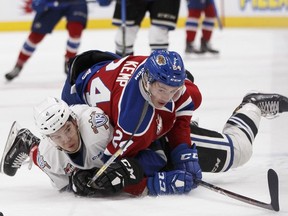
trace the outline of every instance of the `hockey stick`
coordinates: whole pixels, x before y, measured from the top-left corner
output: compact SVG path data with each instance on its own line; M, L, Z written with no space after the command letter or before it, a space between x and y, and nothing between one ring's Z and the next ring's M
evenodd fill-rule
M277 212L280 210L279 205L279 189L278 176L276 172L272 169L269 169L267 174L269 191L271 202L270 204L266 203L238 194L219 187L201 180L197 181L200 185L206 188L221 194L240 201L247 203L251 205L258 206L258 207L270 210L277 211Z
M127 146L129 145L131 140L134 136L134 135L138 130L147 112L149 103L148 101L145 101L139 120L133 132L127 141L117 150L97 172L90 180L87 184L88 187L90 187L93 182L110 166L117 158L119 156L125 151Z
M217 3L213 2L213 5L216 17L218 26L221 31L223 28L223 26L219 16L218 13L216 6L216 4Z
M126 54L126 0L121 0L121 22L122 38L122 45L123 47L122 52L122 56L125 56Z

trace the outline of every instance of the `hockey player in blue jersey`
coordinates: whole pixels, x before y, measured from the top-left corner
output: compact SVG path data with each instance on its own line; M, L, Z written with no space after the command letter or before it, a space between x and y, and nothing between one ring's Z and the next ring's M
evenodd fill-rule
M36 49L40 42L44 39L46 35L52 33L55 27L62 18L66 18L66 27L68 34L68 38L66 44L66 49L64 57L64 72L67 73L68 68L68 61L76 55L81 42L81 37L83 31L86 27L88 15L87 2L84 0L77 0L76 4L75 1L71 0L27 0L24 9L26 13L34 11L36 12L32 23L31 30L20 51L14 67L12 70L5 74L5 77L9 82L19 75L25 64L28 60L34 53ZM102 6L104 6L111 0L98 0L97 2Z

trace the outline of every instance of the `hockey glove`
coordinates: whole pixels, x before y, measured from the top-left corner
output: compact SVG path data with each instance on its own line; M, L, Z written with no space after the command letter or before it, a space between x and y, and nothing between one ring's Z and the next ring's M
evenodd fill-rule
M87 186L87 185L89 181L94 175L95 172L99 170L96 168L92 168L94 169L86 170L81 170L75 171L72 175L70 181L71 186L72 184L72 189L75 194L81 196L92 196L96 194L98 192L97 189L90 187Z
M97 0L100 6L109 6L111 4L111 0Z
M142 168L138 163L136 159L128 158L124 158L119 161L114 162L101 174L99 178L95 180L94 184L92 184L92 188L94 185L94 187L106 192L108 194L112 193L116 193L122 190L125 186L137 184L138 183L143 179L144 175Z
M47 0L32 0L32 9L38 13L40 13L47 9Z
M191 191L193 187L193 178L191 174L187 172L180 170L173 170L175 171L163 172L159 172L154 175L154 177L149 177L147 181L148 194L151 195L157 195L176 194L182 194L187 193Z
M191 148L190 148L188 144L183 143L178 146L171 152L171 156L172 162L175 168L175 169L182 170L186 171L192 174L194 179L197 180L201 180L202 178L202 172L200 166L198 162L198 154L195 143ZM197 187L197 183L192 186Z

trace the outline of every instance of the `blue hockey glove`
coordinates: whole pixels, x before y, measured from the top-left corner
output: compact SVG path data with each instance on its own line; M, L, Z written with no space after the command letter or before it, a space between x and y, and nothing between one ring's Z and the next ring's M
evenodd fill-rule
M188 144L184 143L178 146L171 152L171 156L172 162L175 167L175 169L182 170L186 171L192 174L194 179L199 180L203 179L202 178L202 172L200 166L198 162L198 153L196 147L196 145L194 145L190 148ZM194 186L197 187L196 183Z
M173 171L165 172L161 172L155 173L154 177L149 177L147 181L148 194L153 196L157 195L176 194L182 194L187 193L191 191L193 187L193 178L191 174L187 172L180 170L175 170Z
M100 6L109 6L111 2L111 0L97 0Z
M47 10L47 0L32 0L32 6L31 4L32 9L38 13L40 13L44 11L46 8Z

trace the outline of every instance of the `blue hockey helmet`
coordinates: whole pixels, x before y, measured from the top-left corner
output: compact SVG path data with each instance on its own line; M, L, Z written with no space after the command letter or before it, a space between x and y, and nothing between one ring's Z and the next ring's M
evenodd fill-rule
M178 87L182 86L186 77L186 70L185 70L183 61L181 57L178 53L172 51L160 50L156 50L151 53L151 54L147 59L144 65L144 70L148 75L148 82L152 83L156 81L158 81L165 84L169 86Z

